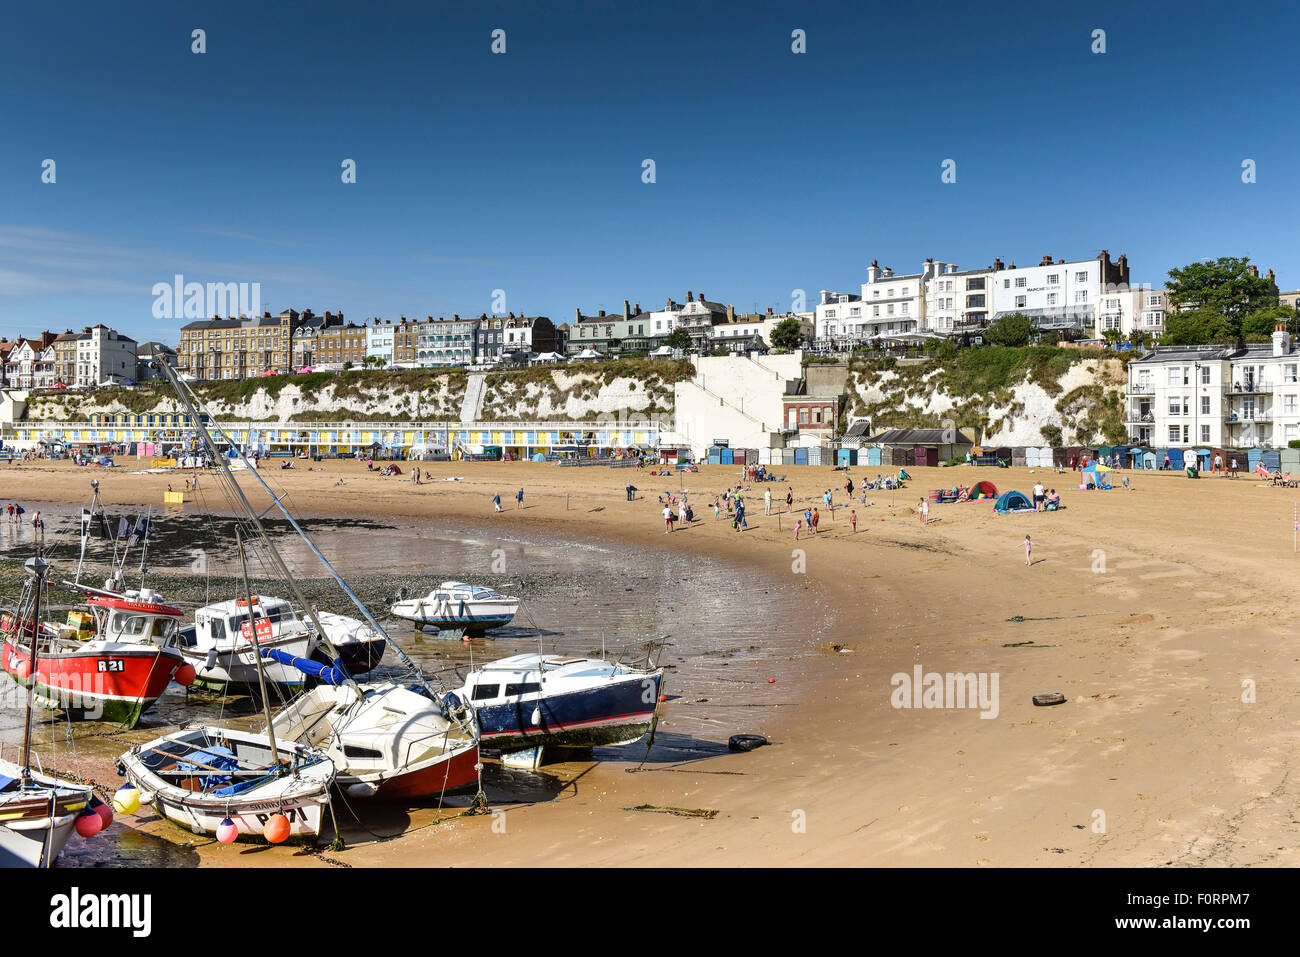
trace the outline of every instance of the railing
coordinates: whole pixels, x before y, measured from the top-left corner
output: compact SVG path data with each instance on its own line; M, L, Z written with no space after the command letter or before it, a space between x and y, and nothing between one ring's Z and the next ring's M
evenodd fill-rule
M1127 395L1154 395L1155 388L1153 383L1135 383L1129 385L1126 391Z
M1226 424L1239 424L1247 422L1270 422L1272 419L1272 412L1235 413L1233 412L1224 412L1224 419Z

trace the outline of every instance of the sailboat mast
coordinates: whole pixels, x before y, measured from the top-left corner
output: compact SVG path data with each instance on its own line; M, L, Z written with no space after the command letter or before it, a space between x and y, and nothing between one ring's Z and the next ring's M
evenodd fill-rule
M343 668L339 653L329 638L313 607L309 604L277 549L274 545L244 492L217 449L211 435L200 419L196 405L168 363L161 359L155 363L165 374L191 418L205 449L224 472L258 535L297 601L316 628L318 640L322 642L339 668ZM324 559L294 521L293 526L324 562ZM341 580L326 561L326 566L337 580ZM359 601L344 584L345 589L354 601ZM256 475L245 457L244 462L252 473ZM279 500L271 492L273 501ZM380 634L387 635L380 629Z
M30 761L32 722L37 675L40 629L40 603L44 577L48 566L41 556L39 545L36 556L24 565L30 575L33 588L32 611L32 634L29 652L28 685L23 745L23 763L22 778L24 785L32 781ZM20 629L25 628L20 608L17 626Z
M259 640L256 631L255 604L249 581L242 534L236 527L236 539L247 606L250 641L253 649L264 713L267 723L267 731L272 754L272 768L278 767L279 762L278 753L266 685Z

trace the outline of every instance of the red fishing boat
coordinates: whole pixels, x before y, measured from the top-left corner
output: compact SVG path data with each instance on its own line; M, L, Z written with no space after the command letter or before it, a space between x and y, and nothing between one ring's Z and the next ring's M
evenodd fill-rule
M82 587L86 592L90 613L71 611L65 624L41 624L41 639L35 667L35 691L45 704L62 709L72 718L115 721L129 728L159 699L172 679L188 685L195 673L182 656L176 639L182 610L162 603L160 594L148 589L119 593ZM0 615L0 667L25 687L32 676L31 647L35 624L18 613L6 612ZM21 601L18 608L32 607Z

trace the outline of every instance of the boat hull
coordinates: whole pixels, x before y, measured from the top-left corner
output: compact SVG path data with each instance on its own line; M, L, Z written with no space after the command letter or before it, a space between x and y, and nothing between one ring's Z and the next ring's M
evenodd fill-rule
M162 696L184 659L177 653L148 646L110 646L103 649L82 648L75 651L38 654L35 672L35 689L48 705L60 708L72 718L88 720L105 720L133 727L142 715ZM31 656L28 648L7 637L0 649L0 663L4 671L26 688L31 670Z
M390 607L391 613L396 617L411 621L421 628L434 627L440 630L462 630L470 634L480 634L491 629L505 626L513 620L518 607L518 601L497 602L443 602L424 599L399 602Z
M373 782L366 775L352 776L338 775L338 786L352 797L356 792L346 792L350 784L373 784L376 788L371 798L375 800L418 800L477 786L479 755L478 746L470 746L425 766L410 770Z
M0 824L0 868L42 868L51 867L71 836L75 828L76 813L55 816L52 834L50 829L48 817L24 825Z
M482 748L502 751L521 750L540 746L569 747L615 746L633 743L643 737L653 724L662 688L662 673L635 676L597 687L555 694L523 696L517 701L475 707ZM532 720L535 710L539 719L535 725Z

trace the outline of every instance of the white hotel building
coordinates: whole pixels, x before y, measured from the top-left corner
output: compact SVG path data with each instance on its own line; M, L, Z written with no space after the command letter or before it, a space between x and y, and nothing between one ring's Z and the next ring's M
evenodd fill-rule
M1284 447L1292 440L1300 439L1300 353L1296 352L1289 334L1280 325L1269 343L1252 343L1244 346L1218 345L1158 348L1129 363L1127 423L1131 439L1156 447L1202 447L1215 448Z
M1095 259L1069 262L1045 256L1037 266L1018 268L995 259L991 267L959 271L955 264L927 259L917 274L897 275L873 261L859 295L823 290L816 311L816 343L825 348L847 348L865 341L976 332L1002 317L1019 312L1031 318L1041 331L1073 332L1089 338L1099 334L1097 318L1105 289L1128 289L1129 271L1125 255L1113 263L1105 249Z

